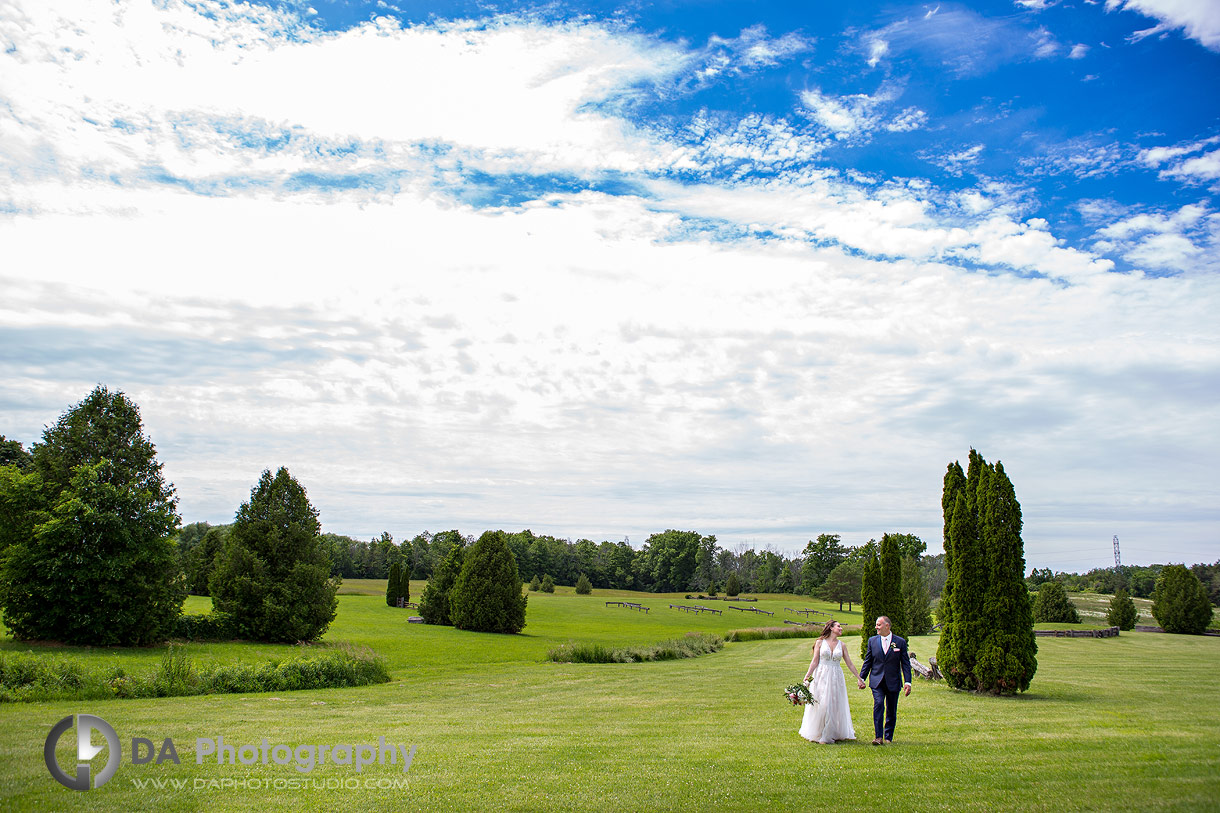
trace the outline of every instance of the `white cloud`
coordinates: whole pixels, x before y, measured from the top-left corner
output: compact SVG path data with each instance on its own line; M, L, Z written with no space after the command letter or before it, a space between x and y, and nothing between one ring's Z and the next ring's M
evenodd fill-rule
M925 151L920 153L920 157L940 167L949 173L960 176L972 166L976 165L981 158L985 148L984 144L977 144L948 153L936 153Z
M1075 60L1082 59L1086 57L1090 49L1088 45L1078 43L1072 46L1069 54L1069 58Z
M942 5L931 9L920 17L901 17L879 29L863 32L859 40L868 55L869 64L872 68L883 58L894 60L906 52L917 52L938 61L953 74L959 76L972 76L985 73L1004 63L1050 58L1059 52L1061 46L1045 27L1030 28L1022 24L1020 15L1005 17L988 17L965 7L946 7Z
M1121 255L1130 263L1145 269L1178 273L1194 273L1220 270L1220 214L1214 213L1204 204L1190 204L1171 212L1143 212L1126 216L1098 230L1098 250Z
M1185 35L1213 51L1220 51L1220 5L1214 2L1190 0L1106 0L1106 11L1110 12L1117 9L1136 12L1158 20L1157 26L1139 31L1131 36L1134 41L1171 31L1181 29Z
M1157 147L1146 149L1140 153L1139 160L1147 166L1157 167L1167 163L1171 164L1159 173L1161 178L1169 178L1188 183L1204 183L1220 180L1220 150L1207 151L1208 147L1220 141L1220 137L1213 137L1200 141L1168 147Z
M848 141L864 137L876 130L883 129L893 132L904 132L920 128L926 124L928 114L916 108L906 108L886 122L886 110L902 93L897 86L886 84L875 95L855 94L840 96L825 94L819 89L806 90L799 95L806 115L820 127L830 133L834 139Z
M866 42L868 57L868 66L875 67L889 52L889 43L879 37L874 36L867 39Z
M1080 511L1056 507L1063 482L1048 475L1070 459L1077 497L1106 509L1152 490L1210 494L1208 475L1180 462L1214 459L1215 377L1214 309L1220 277L1201 273L1215 252L1216 217L1206 208L1114 215L1098 239L1144 264L1190 261L1192 271L1162 278L1112 273L1105 258L1064 245L1050 224L1023 214L1019 193L994 182L948 193L926 182L838 173L816 162L829 141L926 126L922 110L892 110L897 90L841 98L814 92L810 125L762 115L703 116L663 131L624 116L638 93L665 95L710 65L712 49L688 49L601 24L508 19L403 28L385 19L329 35L259 7L130 2L114 6L53 0L2 7L0 158L12 203L1 220L0 360L10 435L29 440L100 379L136 398L190 520L226 521L264 467L286 464L307 484L328 529L360 536L444 528L518 527L603 540L683 526L790 547L818 530L844 530L853 544L887 528L938 529L941 467L973 445L1004 460L1020 489L1031 544L1079 532ZM770 64L809 44L750 31L715 46L733 59L722 70ZM565 171L572 180L497 206L465 203L471 187L516 174L538 183ZM960 169L980 160L981 143L943 159ZM613 195L582 188L609 177L623 184Z

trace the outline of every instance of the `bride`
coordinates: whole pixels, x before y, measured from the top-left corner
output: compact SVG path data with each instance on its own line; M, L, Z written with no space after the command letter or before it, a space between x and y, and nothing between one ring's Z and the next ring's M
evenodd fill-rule
M842 628L838 621L830 620L813 647L813 657L804 680L816 702L805 705L800 735L808 740L824 744L830 744L840 740L855 740L851 718L845 682L840 665L841 660L845 661L850 672L858 678L858 673L840 639Z

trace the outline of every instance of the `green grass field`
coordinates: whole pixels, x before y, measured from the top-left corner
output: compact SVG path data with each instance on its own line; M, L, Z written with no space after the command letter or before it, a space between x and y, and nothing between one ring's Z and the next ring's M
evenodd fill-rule
M796 735L801 709L785 704L780 690L805 674L812 642L801 638L728 644L720 653L689 660L638 664L556 664L544 660L549 647L567 641L597 641L616 646L656 642L689 631L719 632L751 626L783 626L784 607L820 607L851 624L860 618L798 597L766 597L756 605L776 612L774 618L725 609L724 616L694 615L667 609L682 596L603 593L582 597L560 587L554 595L531 592L527 628L518 636L479 634L405 623L410 612L385 606L383 581L348 581L328 639L367 645L388 658L394 681L357 689L81 703L10 704L0 707L0 808L6 810L142 809L303 810L803 810L827 804L895 809L1068 810L1220 809L1220 714L1213 697L1220 684L1220 638L1127 633L1116 639L1039 639L1039 670L1030 692L1018 698L976 697L917 680L913 694L900 703L896 746L871 747L871 696L849 684L857 742L832 746L809 744ZM379 736L417 749L408 775L389 765L355 769L326 763L303 775L291 765L196 765L195 738L220 736L240 744L376 744ZM51 725L71 713L96 713L114 726L124 747L123 764L109 785L87 792L68 791L51 779L43 763L42 749ZM154 667L162 651L32 647L4 639L3 650L35 649L54 657L118 660L131 668ZM189 644L197 660L260 660L283 652L285 647L239 644ZM173 739L182 764L131 765L130 738ZM653 608L648 615L603 604L624 594ZM935 652L935 637L918 637L910 645L922 659ZM70 733L60 741L59 764L76 762ZM180 780L183 789L150 787L149 780ZM305 788L275 788L275 782L305 778ZM191 598L187 611L207 611L208 600ZM404 788L376 787L405 779Z

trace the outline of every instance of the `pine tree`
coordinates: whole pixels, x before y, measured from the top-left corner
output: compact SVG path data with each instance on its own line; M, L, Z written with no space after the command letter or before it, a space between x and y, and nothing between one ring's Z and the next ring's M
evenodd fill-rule
M316 509L310 503L304 488L282 466L274 476L266 469L246 502L240 508L217 557L209 583L214 609L232 616L238 636L255 640L285 642L313 641L324 633L336 615L339 579L330 577L330 558L321 540Z
M861 590L862 629L861 657L866 656L868 639L875 634L875 625L877 617L882 614L879 610L883 588L883 577L881 565L876 552L875 542L870 540L866 548Z
M462 569L466 551L465 544L459 537L452 544L446 556L427 581L420 601L419 612L425 623L431 624L452 626L451 613L451 591Z
M575 587L575 593L579 595L587 595L592 593L592 585L586 574L581 573Z
M541 586L541 592L554 593L555 588L555 584L552 578L549 574L544 574Z
M734 572L729 574L728 578L726 582L725 591L725 595L732 597L739 595L740 591L740 583L737 574Z
M399 584L401 569L399 563L395 561L391 563L388 576L388 580L386 594L386 604L392 607L396 607L399 594Z
M880 557L881 571L881 596L878 617L883 615L889 618L893 634L903 638L909 637L909 626L906 619L905 605L903 599L901 563L896 536L888 533L882 536Z
M1116 592L1111 601L1107 616L1108 623L1124 631L1133 629L1138 618L1138 611L1126 588L1120 588Z
M511 634L519 632L525 625L527 598L524 594L515 558L502 531L488 531L481 535L467 553L460 573L451 592L450 602L453 625L458 629Z
M529 584L529 590L533 592L538 592L541 588L541 581L537 573L535 573Z

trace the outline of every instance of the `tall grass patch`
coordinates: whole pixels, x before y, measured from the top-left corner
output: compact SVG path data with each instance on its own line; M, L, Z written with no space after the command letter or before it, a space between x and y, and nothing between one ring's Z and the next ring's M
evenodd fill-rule
M258 663L243 663L199 666L181 646L170 645L163 654L160 664L151 671L130 674L120 665L94 665L72 658L52 658L31 653L0 653L0 703L162 697L281 691L365 686L389 681L390 677L385 660L366 647L339 644L325 647L311 647L289 657Z
M672 660L695 657L718 651L724 646L725 640L720 635L701 633L689 633L681 638L663 641L652 645L612 648L600 643L567 643L551 648L547 658L552 661L566 663L627 663Z

